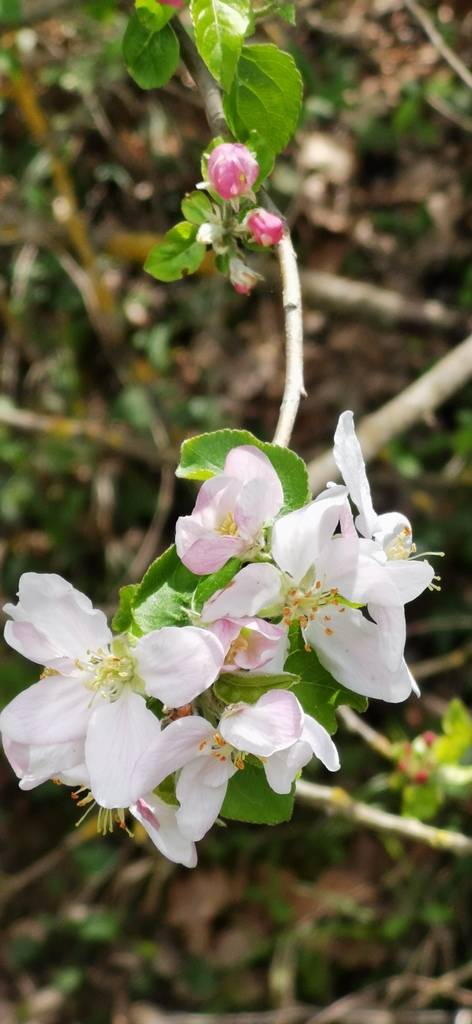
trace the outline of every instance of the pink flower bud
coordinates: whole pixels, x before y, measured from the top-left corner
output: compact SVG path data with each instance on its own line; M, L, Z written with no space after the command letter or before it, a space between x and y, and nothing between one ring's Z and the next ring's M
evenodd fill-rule
M414 779L415 783L419 785L423 785L427 782L429 778L429 774L427 770L423 769L415 773Z
M424 741L427 746L432 746L435 742L437 738L437 734L431 730L427 730L421 735Z
M208 175L209 183L223 199L228 200L249 193L259 174L259 166L255 158L245 145L238 143L224 143L217 146L212 152L208 161Z
M251 269L240 259L236 257L230 260L229 267L230 279L235 291L241 294L248 295L261 278L261 275Z
M282 219L278 216L271 213L262 208L257 208L249 213L246 219L246 225L256 243L263 246L269 246L278 244L282 239L284 231L284 225Z
M185 4L185 0L160 0L158 1L164 5L173 7L177 9L182 9Z

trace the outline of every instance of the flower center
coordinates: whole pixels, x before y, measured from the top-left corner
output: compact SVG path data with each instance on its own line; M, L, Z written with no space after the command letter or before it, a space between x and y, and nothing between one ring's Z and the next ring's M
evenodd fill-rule
M335 605L339 603L338 591L336 587L324 591L321 580L315 578L314 583L308 587L295 587L291 585L285 594L285 604L283 610L283 623L289 625L295 621L299 621L302 628L307 626L309 621L314 620L319 610L331 604ZM330 630L328 625L326 631Z
M111 649L99 649L93 652L89 652L89 661L84 665L80 663L79 667L90 673L90 677L85 684L93 693L99 694L106 700L113 702L119 699L125 687L130 686L134 691L144 694L144 685L138 674L136 660L132 655L126 641L122 638L116 638L111 645Z
M199 745L199 751L207 753L218 761L222 762L231 761L238 770L244 769L245 765L245 754L237 750L224 740L224 739L217 731L213 736L201 741Z
M216 533L217 532L223 535L234 536L238 536L238 528L236 523L232 512L228 512L217 529Z
M225 664L233 664L237 655L240 651L246 651L249 645L247 639L243 636L241 632L231 644L225 659Z
M416 545L411 540L411 529L405 526L395 538L390 543L385 550L388 560L405 560L416 552Z

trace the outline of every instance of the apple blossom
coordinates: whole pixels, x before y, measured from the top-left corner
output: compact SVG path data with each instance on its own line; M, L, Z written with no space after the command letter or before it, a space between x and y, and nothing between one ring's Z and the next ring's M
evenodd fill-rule
M224 672L246 670L254 672L258 671L266 674L282 672L288 650L288 633L286 625L276 625L254 617L245 617L238 619L226 617L210 624L208 628L218 637L225 651Z
M137 639L112 636L102 612L94 610L89 600L58 575L27 573L20 578L18 605L7 605L5 609L13 618L5 626L5 639L14 649L46 667L42 678L12 700L0 714L0 728L7 756L27 787L75 765L79 745L83 745L83 756L94 798L102 807L127 807L143 794L132 789L131 774L138 758L160 733L160 722L146 706L146 697L157 697L165 704L184 705L211 686L220 671L225 653L218 639L210 631L191 626L162 628Z
M257 244L264 246L270 246L278 244L282 239L284 232L284 224L282 218L262 208L256 208L247 215L244 222L252 237Z
M148 753L135 767L137 788L145 788L153 781L155 786L172 772L179 771L175 793L180 804L176 814L178 826L183 835L196 841L204 836L219 815L230 778L239 770L244 770L246 754L252 754L261 760L269 785L278 793L288 793L298 772L315 754L332 772L340 767L335 745L324 728L304 712L296 697L290 691L273 690L266 693L253 705L242 703L230 706L225 710L217 728L200 716L191 716L174 722L165 728Z
M254 446L245 445L232 449L227 455L222 474L205 481L200 489L193 512L190 516L179 517L176 526L176 550L183 563L194 573L203 574L214 572L223 566L230 557L247 555L251 550L258 549L263 542L262 528L274 519L283 504L283 490L279 479L270 461L264 453ZM240 615L253 614L244 610Z
M256 285L259 280L262 280L262 275L253 270L238 257L232 257L229 262L229 272L230 280L234 288L237 293L245 295L249 294Z
M259 166L252 152L244 145L240 143L221 143L212 150L208 160L208 177L210 186L225 200L231 200L243 195L250 194L253 186L259 176Z

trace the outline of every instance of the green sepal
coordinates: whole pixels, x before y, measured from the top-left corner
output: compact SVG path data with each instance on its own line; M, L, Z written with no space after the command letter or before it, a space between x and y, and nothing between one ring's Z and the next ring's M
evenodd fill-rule
M217 697L227 705L241 702L253 704L263 695L273 689L290 689L300 682L300 677L292 673L269 674L246 672L224 673L220 675L213 688Z
M193 607L195 611L200 611L205 603L219 590L224 588L236 574L241 566L241 561L236 558L231 558L220 570L203 578L196 588L193 599Z
M119 606L112 620L112 626L113 630L119 633L128 631L132 629L133 621L133 617L132 613L133 605L136 594L139 589L139 584L130 584L120 588L119 595Z

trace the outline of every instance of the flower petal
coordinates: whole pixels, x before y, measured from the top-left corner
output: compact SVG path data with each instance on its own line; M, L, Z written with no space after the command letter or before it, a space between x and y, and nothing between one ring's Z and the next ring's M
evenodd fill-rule
M417 598L427 588L434 578L434 569L427 561L421 560L389 560L384 567L389 578L394 584L402 604L407 603Z
M298 773L311 759L313 755L311 746L307 742L299 741L287 749L277 752L265 759L264 769L269 786L278 794L287 794L291 792L292 784Z
M356 526L362 535L368 538L373 536L377 520L377 516L373 507L370 488L367 477L361 448L355 432L353 415L352 411L345 411L339 418L334 437L334 458L339 469L353 501L358 508L359 514L356 520Z
M133 772L132 786L142 794L152 790L163 781L166 777L203 753L215 732L215 728L201 716L188 716L171 723L163 729L150 746L142 752Z
M125 808L136 802L142 794L136 786L137 777L133 773L142 752L150 747L160 732L160 722L146 706L144 699L127 687L117 701L104 703L92 711L85 744L85 760L90 776L90 788L97 803L106 808Z
M228 708L224 713L219 725L219 731L225 740L237 749L259 756L269 756L277 751L288 747L300 738L303 726L303 713L297 698L288 690L272 690L260 697L256 703L252 705L241 703Z
M284 499L283 489L279 478L269 458L257 447L250 445L243 445L231 449L226 458L224 469L224 473L235 478L243 484L247 484L250 480L257 480L264 484L265 488L268 518L273 519L282 506Z
M181 707L191 702L214 682L222 668L225 656L225 651L218 638L209 631L194 626L175 627L171 626L156 630L139 639L134 652L138 665L140 675L144 681L147 694L157 697L169 708Z
M228 779L236 770L232 764L228 764L228 773L226 779L218 785L211 786L202 784L201 773L208 771L207 758L202 758L188 764L182 769L177 783L176 794L181 806L176 815L179 828L184 836L196 841L201 839L211 827L218 816L225 798ZM214 761L215 771L219 769L219 763Z
M72 769L83 761L83 742L65 743L39 746L18 743L5 736L3 742L5 753L13 769L20 780L20 788L24 790L30 790L44 782L61 774L63 770Z
M264 524L273 521L281 506L279 490L274 494L270 487L263 480L255 479L250 481L242 487L235 505L234 514L235 521L239 529L241 535L251 539L256 540Z
M67 669L70 675L76 659L84 659L88 651L107 646L112 637L103 612L94 609L89 599L61 577L54 574L24 573L20 579L18 605L6 605L4 610L17 622L30 623L34 628L29 637L25 634L19 636L9 630L9 643L16 640L22 645L21 652L43 664L55 666L55 659L71 659ZM40 650L41 640L44 644L44 652Z
M84 739L90 715L91 694L78 678L51 676L34 684L22 692L5 707L0 716L0 731L11 740L28 745L47 745Z
M311 621L304 631L305 638L315 649L321 663L337 680L348 688L363 695L395 703L408 698L412 688L412 677L404 661L396 672L390 671L380 656L381 633L378 626L365 618L359 610L339 606L335 608L328 627L325 626L323 619Z
M394 672L399 670L403 660L406 638L406 624L404 606L386 606L375 603L369 602L368 612L378 625L379 655L382 660L389 669Z
M298 583L315 563L320 552L334 533L339 521L341 510L346 502L346 489L337 487L328 490L307 506L296 510L276 521L272 533L272 555L278 566Z
M230 582L226 587L216 593L205 604L202 609L201 616L203 622L212 622L227 616L238 618L256 615L263 610L278 606L282 607L283 599L280 574L274 566L264 563L253 563L243 568Z
M302 736L302 741L305 741L310 747L313 753L324 765L330 771L337 771L340 767L339 755L335 745L326 729L311 716L305 714Z
M197 856L195 845L192 841L184 837L179 828L176 817L176 808L164 802L151 792L131 806L130 810L133 815L143 826L154 844L161 853L170 860L190 868L196 866Z
M224 535L201 525L193 516L179 517L176 526L176 549L179 556L184 565L197 575L203 575L217 571L232 557L242 554L248 547L248 541L238 536Z

